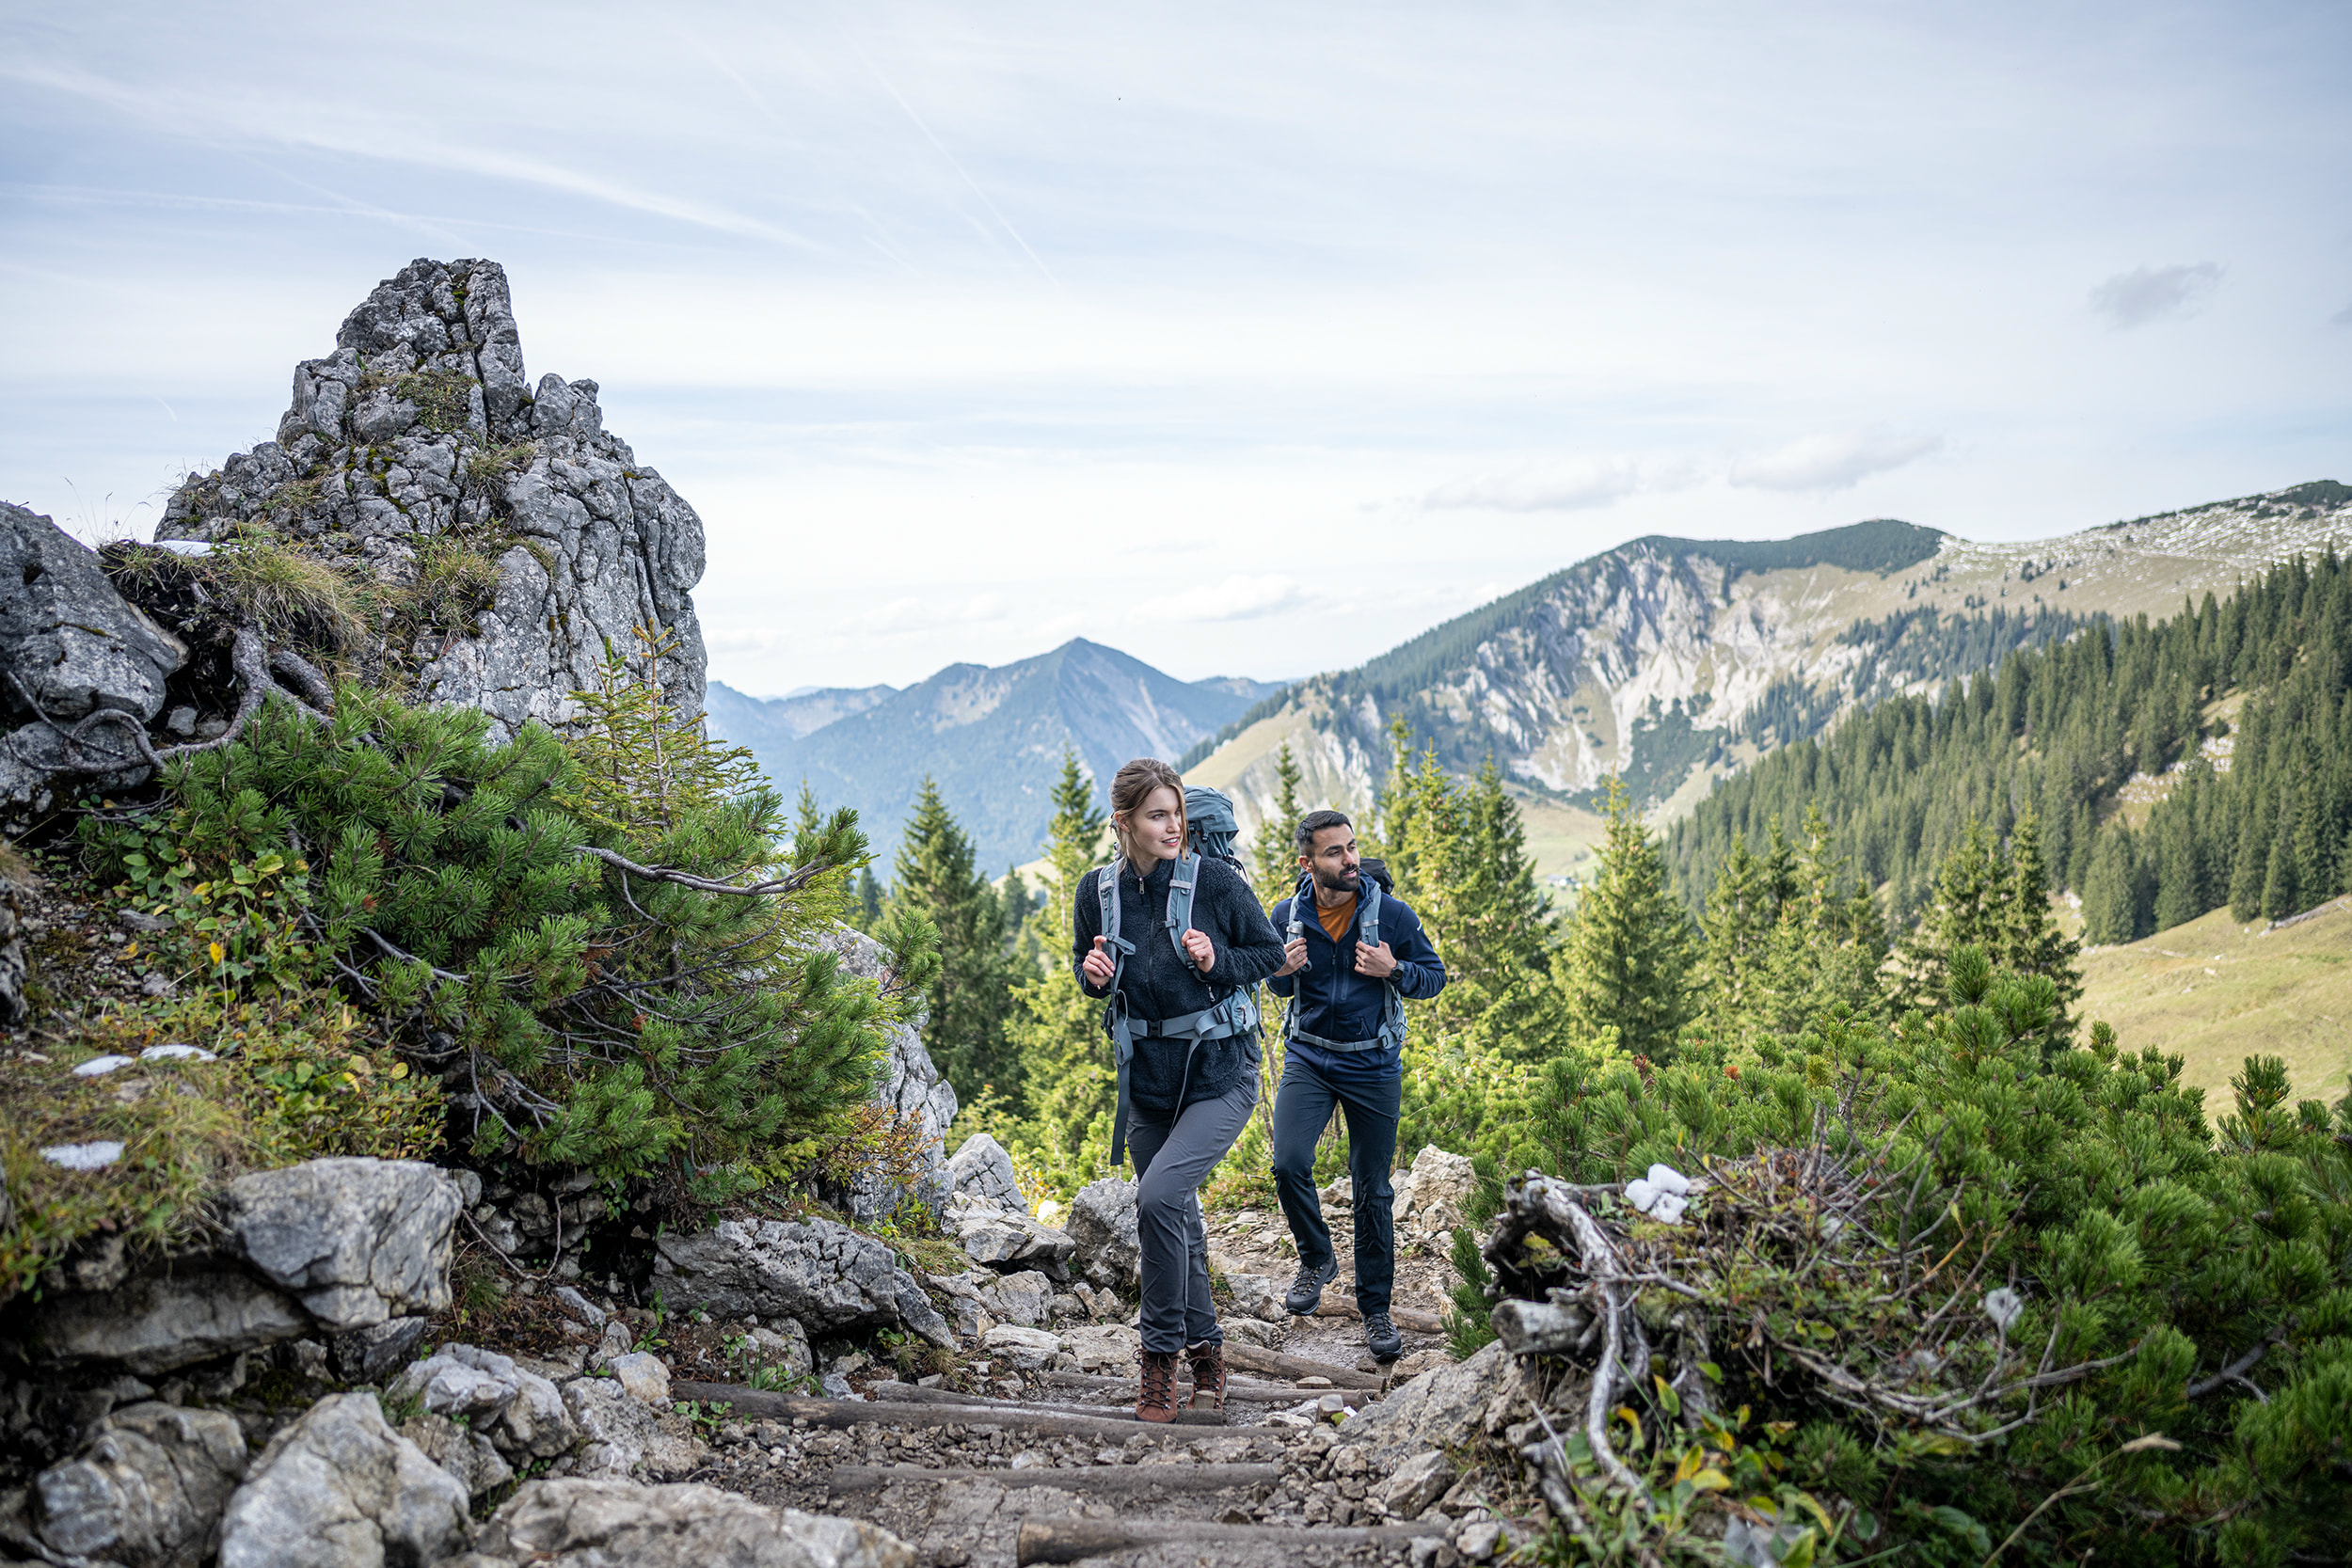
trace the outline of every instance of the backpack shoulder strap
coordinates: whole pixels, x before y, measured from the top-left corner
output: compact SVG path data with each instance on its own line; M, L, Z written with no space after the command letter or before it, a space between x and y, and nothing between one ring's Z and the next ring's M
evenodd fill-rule
M1378 883L1374 878L1360 878L1359 895L1360 906L1358 939L1360 945L1376 946L1380 942L1379 923L1383 896Z
M1133 944L1122 939L1120 932L1120 904L1119 885L1123 869L1123 859L1117 858L1096 871L1100 933L1105 938L1112 954L1115 970L1110 988L1116 993L1123 972L1124 958L1135 951Z
M1183 937L1189 930L1199 879L1202 874L1201 857L1188 847L1172 866L1166 908L1166 924L1178 955L1189 961Z

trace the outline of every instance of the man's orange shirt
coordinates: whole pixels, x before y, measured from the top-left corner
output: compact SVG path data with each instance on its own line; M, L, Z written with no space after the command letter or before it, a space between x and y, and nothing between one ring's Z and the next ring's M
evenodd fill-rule
M1336 947L1343 940L1353 918L1357 902L1356 895L1350 895L1342 902L1332 907L1326 907L1318 900L1315 906L1319 923Z

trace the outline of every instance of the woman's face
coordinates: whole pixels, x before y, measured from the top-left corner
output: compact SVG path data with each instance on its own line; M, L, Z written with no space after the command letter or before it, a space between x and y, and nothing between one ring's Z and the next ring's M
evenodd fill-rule
M1147 854L1161 860L1173 860L1182 853L1184 831L1182 802L1176 791L1166 785L1153 789L1129 815L1126 827L1134 851L1138 857Z

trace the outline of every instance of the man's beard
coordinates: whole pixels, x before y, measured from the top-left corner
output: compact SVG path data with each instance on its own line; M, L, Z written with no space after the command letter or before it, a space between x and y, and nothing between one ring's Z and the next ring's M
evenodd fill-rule
M1336 893L1351 893L1359 890L1360 879L1360 871L1351 870L1342 874L1345 879L1327 875L1318 868L1312 874L1316 884L1326 891Z

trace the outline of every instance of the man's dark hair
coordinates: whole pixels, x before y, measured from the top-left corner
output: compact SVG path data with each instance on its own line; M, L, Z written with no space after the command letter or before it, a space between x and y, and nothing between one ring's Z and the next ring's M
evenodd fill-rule
M1315 833L1333 827L1352 827L1350 817L1335 810L1324 809L1310 813L1300 819L1295 832L1295 843L1297 854L1310 857L1313 852Z

